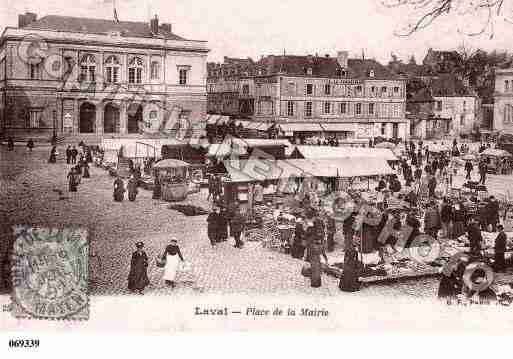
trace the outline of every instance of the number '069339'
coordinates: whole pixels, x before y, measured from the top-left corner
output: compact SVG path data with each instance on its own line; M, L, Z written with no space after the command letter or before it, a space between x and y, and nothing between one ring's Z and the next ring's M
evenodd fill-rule
M39 339L10 339L9 342L9 348L35 348L39 347L40 342Z

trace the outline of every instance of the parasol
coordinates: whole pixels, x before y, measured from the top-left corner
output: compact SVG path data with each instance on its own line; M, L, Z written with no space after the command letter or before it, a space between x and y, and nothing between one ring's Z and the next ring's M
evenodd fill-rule
M466 161L468 160L472 161L477 159L475 155L471 154L466 154L460 157L461 159Z

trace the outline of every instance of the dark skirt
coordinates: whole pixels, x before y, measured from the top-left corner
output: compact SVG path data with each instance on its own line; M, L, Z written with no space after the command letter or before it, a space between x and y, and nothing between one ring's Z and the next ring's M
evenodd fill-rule
M75 182L71 182L70 180L69 185L69 192L77 192L77 184Z
M360 289L359 274L359 267L358 254L354 249L350 249L345 251L344 264L343 269L343 273L340 279L339 284L339 289L343 291L352 292L358 291Z
M49 163L56 163L56 155L52 154L53 155L50 155L48 162Z
M459 237L465 233L465 225L463 221L455 221L453 225L453 229L452 238L454 239Z
M311 246L310 254L311 274L310 278L311 282L311 287L317 288L322 286L321 275L322 271L320 258L321 250L320 246L316 245Z
M129 201L134 201L136 200L137 192L133 191L134 192L130 191L129 190L128 197Z
M124 192L122 191L114 191L114 193L113 195L114 201L120 202L124 200Z
M90 178L89 168L88 167L84 167L83 170L83 178Z
M302 244L296 243L294 243L291 250L291 254L293 258L299 259L303 259L305 250L305 248Z

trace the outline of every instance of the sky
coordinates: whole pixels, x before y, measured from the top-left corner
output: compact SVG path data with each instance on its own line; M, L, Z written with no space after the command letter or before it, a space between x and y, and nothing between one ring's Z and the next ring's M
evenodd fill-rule
M428 48L448 50L455 49L462 45L470 49L482 48L486 50L511 50L510 45L513 38L513 24L498 20L494 28L494 37L490 39L489 33L479 36L468 36L461 33L462 26L473 25L472 29L463 31L470 32L480 27L481 19L474 14L470 17L453 17L439 21L427 28L408 37L400 37L395 34L408 24L408 18L414 15L409 9L388 9L378 0L176 0L41 0L36 2L27 0L0 0L0 31L6 26L17 26L17 15L29 11L37 13L39 18L49 14L113 19L113 1L120 20L133 21L147 21L157 13L161 22L170 22L176 34L189 39L206 40L210 49L209 61L222 61L223 56L258 59L262 56L288 54L292 55L323 54L336 55L336 51L347 50L354 57L374 58L383 63L388 63L392 51L405 61L413 54L420 63Z

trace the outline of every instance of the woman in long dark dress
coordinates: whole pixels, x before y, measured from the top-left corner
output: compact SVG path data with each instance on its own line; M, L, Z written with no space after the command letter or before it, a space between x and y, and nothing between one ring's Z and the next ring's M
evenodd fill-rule
M158 175L156 175L153 189L152 199L160 199L161 197L161 187L162 189Z
M123 180L118 176L114 182L114 189L113 196L115 201L119 202L123 201L124 197L124 194L125 190Z
M296 223L293 244L291 252L293 258L302 259L304 256L305 247L304 244L305 236L305 232L303 224L302 219L301 217L298 217Z
M52 146L48 163L56 163L56 160L57 150L56 146Z
M360 290L359 273L359 269L360 265L358 259L358 253L354 248L346 248L344 254L344 260L343 273L340 279L339 284L339 289L343 291L352 292Z
M87 161L84 161L82 165L83 171L83 178L90 178L89 165Z
M144 245L141 241L135 244L137 249L132 255L130 270L128 278L128 289L133 292L137 291L139 294L143 294L143 291L148 284L150 283L147 275L148 259L147 255L143 249Z
M135 175L131 175L127 185L128 189L128 199L131 201L135 201L136 199L137 193L138 195L137 181L134 176Z
M68 173L67 178L68 178L69 188L69 192L77 192L78 182L77 178L78 176L74 167L72 167Z

